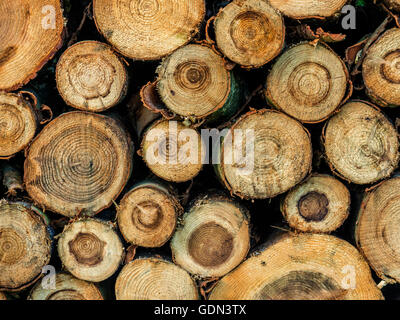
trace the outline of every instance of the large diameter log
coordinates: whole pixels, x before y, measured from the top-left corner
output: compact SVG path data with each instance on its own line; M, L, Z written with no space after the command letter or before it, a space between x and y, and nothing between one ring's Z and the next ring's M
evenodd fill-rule
M183 210L175 195L170 192L166 187L157 182L145 181L135 186L127 193L123 197L117 209L117 213L118 225L121 232L126 241L137 246L148 247L159 247L166 243L170 238L175 230L178 217Z
M226 63L223 58L207 45L191 44L179 49L167 58L164 59L157 70L158 74L157 89L161 99L168 109L181 116L197 119L206 117L218 112L220 117L227 120L239 109L243 94L243 88L239 86L238 81L231 71L227 70Z
M329 117L341 103L345 96L349 77L348 72L344 63L330 48L322 44L313 45L309 43L300 43L284 52L277 60L267 78L265 94L268 102L289 115L303 122L313 123L322 121Z
M113 275L118 269L124 258L124 248L120 239L111 224L97 219L86 218L71 223L65 227L58 241L58 254L65 268L73 275L79 279L94 282L99 282L107 279Z
M247 211L238 204L228 198L212 196L206 196L196 200L184 216L171 241L171 249L174 262L176 263L192 274L204 278L220 277L224 275L241 263L245 258L248 252L250 245L249 216Z
M299 122L279 112L272 110L263 109L251 111L241 117L230 129L224 138L220 150L220 164L214 166L217 174L224 184L233 194L246 199L260 199L271 198L287 191L303 180L311 170L312 148L309 134Z
M50 122L32 142L25 161L24 180L27 191L34 201L55 212L71 217L81 213L92 216L111 205L122 190L129 178L132 168L132 160L133 146L129 137L118 121L106 116L78 111L63 114Z
M58 91L66 103L75 108L88 111L100 112L112 107L117 104L125 97L128 84L128 78L127 71L123 63L110 46L100 42L94 41L82 41L68 48L59 59L56 69L56 78Z
M141 258L135 260L124 266L121 272L118 276L115 286L115 294L117 300L199 300L199 294L195 283L187 272L174 264L158 258Z
M2 200L0 202L0 290L7 291L20 291L38 280L41 276L42 268L49 263L51 254L51 239L44 219L37 213L21 204L9 202Z
M55 288L45 287L40 283L38 283L34 286L29 295L28 300L104 300L99 290L95 284L78 279L67 273L62 272L57 274L55 280Z
M376 103L382 106L400 106L400 29L396 28L392 28L384 33L368 50L362 65L362 71L367 93Z
M280 11L285 15L291 18L296 19L304 19L315 18L322 19L333 16L340 12L341 8L349 1L347 0L317 0L319 1L311 0L269 0L270 4L275 8Z
M211 293L209 300L359 300L374 300L383 299L382 294L373 279L368 265L356 248L345 241L330 235L318 234L303 234L297 235L285 234L268 245L219 281Z
M180 122L163 120L160 120L151 125L145 132L142 140L141 151L142 156L147 165L152 172L159 177L167 181L176 182L184 182L192 179L199 174L203 165L203 150L205 150L205 145L199 133L194 129L186 127Z
M7 93L0 93L0 158L7 158L24 149L28 145L35 135L37 128L38 119L33 106L26 100L25 100L21 94Z
M400 282L400 244L398 227L400 222L400 177L395 177L384 182L372 191L367 193L361 205L358 216L355 233L357 245L379 277L389 283Z
M33 1L19 0L3 0L0 7L0 90L12 91L19 88L30 80L35 77L37 73L48 60L52 58L56 51L61 47L64 27L64 20L61 7L60 0L37 0Z
M325 151L327 160L333 172L338 174L345 179L357 184L371 184L389 176L397 166L399 158L399 143L396 131L394 127L380 110L374 106L362 101L352 101L345 104L338 113L329 119L324 129L323 136Z
M349 214L350 204L350 192L340 181L328 175L314 174L303 183L297 186L288 193L283 202L281 208L282 213L288 223L291 227L304 232L331 232L340 227L347 218Z
M217 14L214 24L215 34L217 46L226 57L244 67L249 68L254 68L261 67L279 54L283 47L285 36L285 26L281 14L269 5L267 1L247 0L237 0L230 3Z
M93 11L96 25L101 34L120 52L127 57L137 60L156 60L168 55L178 48L188 43L197 32L199 27L205 16L205 0L199 0L184 1L176 0L118 0L110 2L109 0L95 0L93 3Z

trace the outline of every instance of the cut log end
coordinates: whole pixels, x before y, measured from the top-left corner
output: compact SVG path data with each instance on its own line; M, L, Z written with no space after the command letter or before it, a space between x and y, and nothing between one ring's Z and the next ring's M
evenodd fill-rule
M266 2L253 0L247 0L240 3L234 1L229 4L220 11L216 17L215 22L215 36L218 47L227 58L247 68L254 68L262 66L277 56L282 49L285 37L285 28L282 16Z
M318 44L317 46L307 43L302 43L289 49L278 58L267 78L266 89L266 97L274 106L295 118L301 121L313 123L320 122L324 120L335 111L345 97L349 76L345 65L341 59L331 50L326 45ZM281 94L284 89L288 94Z
M25 161L24 180L28 193L38 203L55 212L71 217L81 213L91 216L111 205L113 200L118 196L129 178L132 168L132 157L133 149L130 138L122 128L119 122L109 117L80 111L76 111L63 114L48 124L35 139L31 145Z
M288 190L304 179L311 169L312 151L310 137L304 127L297 121L279 112L264 109L247 113L233 125L224 139L221 149L221 163L219 167L222 179L228 189L238 196L249 199L260 199L271 198ZM239 149L245 154L238 153Z
M384 33L368 50L362 65L362 72L367 92L375 102L382 106L400 106L400 30L397 28L392 28Z
M386 4L388 8L392 10L392 9L398 12L400 12L400 0L384 0L385 5Z
M296 0L288 0L284 1L280 0L270 0L270 5L284 14L284 15L294 19L303 19L316 18L323 19L334 15L339 12L344 5L349 1L347 0L321 0L317 1L313 0L304 0L300 1Z
M79 279L95 282L99 282L107 279L114 274L123 260L124 256L124 249L121 241L116 233L110 225L100 220L90 219L81 219L66 226L58 241L58 253L61 260L66 269L73 275Z
M193 179L202 170L202 150L204 150L204 143L196 130L185 127L182 123L174 121L161 120L155 122L145 133L142 142L142 152L143 158L150 170L159 177L167 181L178 182L184 182Z
M8 202L3 199L0 203L0 290L13 291L18 291L23 289L37 280L40 276L42 271L42 267L48 264L50 260L51 250L51 240L45 223L41 217L32 211L19 204Z
M95 41L82 41L68 48L63 54L57 63L56 74L57 87L60 94L68 105L81 110L98 112L103 111L115 105L124 98L127 88L128 79L127 72L124 65L120 59L108 45Z
M213 113L223 107L229 96L231 87L231 79L230 72L226 70L223 58L216 54L212 49L207 46L198 44L191 44L179 49L170 56L164 60L158 69L158 76L157 89L162 100L169 109L178 115L198 118L202 118Z
M171 241L171 247L174 261L192 274L196 275L203 278L208 278L222 276L231 270L244 260L248 252L249 248L250 235L248 217L246 211L234 202L228 199L205 199L201 198L195 202L189 210L183 217L182 226L178 228Z
M128 242L138 246L147 247L159 247L166 243L170 238L175 230L177 218L180 214L182 209L179 203L176 199L170 192L160 185L155 183L144 183L135 187L124 196L119 206L117 215L119 228L123 236Z
M188 43L197 32L199 27L205 16L205 0L193 0L189 2L177 2L173 0L142 0L138 1L122 0L113 1L111 4L108 0L95 0L93 4L93 11L96 24L98 29L111 44L119 51L127 57L137 60L156 60L170 54L178 48Z
M331 232L339 228L348 217L350 204L350 193L346 187L338 180L328 175L320 175L314 174L308 180L291 190L286 197L282 206L282 212L285 218L291 227L304 232Z
M28 145L35 135L37 127L37 117L32 105L27 101L23 99L22 95L11 93L0 93L0 158L4 158L9 157L22 150Z
M286 234L267 245L262 251L247 260L234 270L219 281L211 293L209 300L280 300L374 300L383 299L382 293L377 287L372 277L368 265L356 249L345 241L329 235L317 234L306 234L294 235Z
M5 0L0 8L0 42L0 90L12 91L17 89L36 76L36 74L47 61L52 58L56 51L61 47L64 27L64 20L62 12L61 5L59 0L38 0L34 2L19 0ZM50 10L54 13L54 18L44 19L44 14Z
M115 288L116 300L198 300L199 296L196 285L188 273L181 268L169 262L157 258L137 259L125 266L119 275L116 282Z
M356 226L356 238L359 249L363 252L372 267L380 277L389 283L400 282L400 265L398 257L400 253L399 227L400 223L400 177L395 177L384 182L376 188L366 195L360 209Z
M76 278L69 274L65 273L58 273L56 276L55 288L48 288L39 283L32 289L28 298L30 300L104 300L99 290L95 284L84 281Z
M396 130L386 117L375 107L363 101L352 101L345 104L338 113L333 116L327 123L324 132L324 140L326 156L332 168L345 178L356 184L371 184L389 176L397 166L399 158L399 143Z

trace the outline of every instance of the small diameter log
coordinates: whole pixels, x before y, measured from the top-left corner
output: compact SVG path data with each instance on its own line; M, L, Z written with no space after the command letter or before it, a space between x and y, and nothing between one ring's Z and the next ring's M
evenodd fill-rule
M117 213L118 225L121 232L126 241L136 246L149 247L159 247L165 244L170 238L175 230L177 219L183 209L176 198L167 188L160 184L155 182L146 181L135 186L127 193L123 197L118 207Z
M197 33L205 15L205 0L180 1L172 0L118 0L110 2L109 0L93 0L93 12L97 28L110 44L125 56L137 60L156 60L168 55L191 40L193 36Z
M329 119L324 129L323 135L326 157L329 164L334 173L338 173L343 178L357 184L371 184L389 176L397 166L399 158L399 143L396 131L394 127L380 110L374 106L366 102L360 101L352 101L345 104L338 113Z
M201 171L203 164L203 151L205 147L200 135L195 129L185 127L181 122L161 120L151 125L145 133L142 140L141 154L149 169L157 176L165 180L175 182L184 182L193 179Z
M231 71L227 70L226 61L212 49L209 46L197 44L190 44L178 50L163 61L157 70L158 74L157 88L160 98L171 111L178 115L195 119L199 119L213 114L213 118L223 118L223 120L227 120L236 113L241 103L243 94L243 89ZM213 119L214 122L219 119Z
M184 216L171 241L171 249L174 262L179 265L192 274L204 278L220 277L224 275L241 263L245 258L249 250L250 244L249 217L248 212L238 204L228 198L208 196L197 199Z
M121 272L118 276L115 286L115 294L117 300L199 300L200 298L195 282L185 270L174 264L158 258L141 258L135 260L124 266Z
M20 204L0 200L0 290L5 291L20 291L38 280L41 276L43 266L49 264L51 253L51 241L45 221L40 215Z
M56 78L58 91L66 103L75 108L87 111L100 112L110 108L117 104L125 97L128 85L128 77L126 67L111 47L106 44L95 41L82 41L68 48L59 59L56 69Z
M237 0L230 3L219 12L215 19L214 25L216 42L218 47L225 56L236 63L247 68L254 68L261 67L279 54L283 47L285 36L285 26L281 14L269 5L266 1L251 0L239 1Z
M12 91L17 89L35 77L37 73L62 45L64 24L64 20L62 12L60 0L37 0L33 1L17 0L3 0L0 9L0 90Z
M355 233L357 245L379 277L389 283L400 282L400 248L399 230L400 216L400 177L395 177L384 182L370 192L367 193L361 205L357 220Z
M110 206L126 184L132 169L132 161L133 147L129 136L122 128L119 122L110 117L79 111L64 113L48 124L35 139L31 145L26 157L24 175L24 180L27 192L36 202L53 211L71 217L81 213L91 216Z
M35 135L37 128L38 119L33 106L19 94L9 93L0 93L0 158L8 158L12 156L16 153L24 149L28 145ZM0 65L0 73L1 71L1 63Z
M368 265L356 248L345 241L330 235L318 234L306 234L292 235L287 233L276 240L247 260L234 270L219 281L211 293L209 300L359 300L377 300L383 299L382 293L378 288L373 279Z
M78 279L69 274L65 273L58 273L56 276L55 288L51 288L43 287L42 283L37 283L31 291L28 300L104 300L99 290L95 284Z
M7 298L5 294L1 292L0 293L0 300L7 300Z
M300 43L284 52L277 60L267 78L265 94L267 101L279 109L291 116L303 122L313 123L320 122L324 120L331 115L344 99L349 79L349 74L343 61L327 46L320 43L315 46L309 43Z
M99 282L107 279L113 275L118 269L124 258L124 248L120 239L111 224L97 219L88 218L86 219L81 219L71 223L65 227L58 241L58 254L65 268L73 275L79 279L94 282Z
M400 106L400 29L396 28L392 28L384 33L368 50L362 65L362 71L367 93L373 101L382 106Z
M306 181L296 187L288 193L283 202L281 209L283 215L291 227L304 232L331 232L340 227L347 218L349 214L350 202L350 193L346 187L338 180L328 175L314 174Z
M319 1L311 0L284 0L286 1L278 0L269 0L271 6L275 8L284 14L284 15L294 19L306 19L313 18L324 19L328 17L334 16L335 14L340 12L341 8L349 1L347 0L317 0Z
M310 136L304 127L297 121L279 112L272 110L263 109L251 111L244 115L233 125L221 144L220 153L220 164L215 166L217 174L230 192L244 199L260 199L271 198L287 191L303 180L311 170L312 150Z
M392 9L398 11L400 11L400 0L384 0L384 2L388 7L388 8L392 10Z

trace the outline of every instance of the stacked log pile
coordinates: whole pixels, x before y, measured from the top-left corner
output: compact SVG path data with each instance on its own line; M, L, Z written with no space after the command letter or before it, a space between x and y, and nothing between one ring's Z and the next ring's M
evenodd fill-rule
M259 299L376 300L398 298L400 278L400 181L399 173L400 79L400 1L282 0L83 0L1 0L0 13L0 300L15 299L46 300L140 300ZM356 21L356 28L347 28L344 19Z

